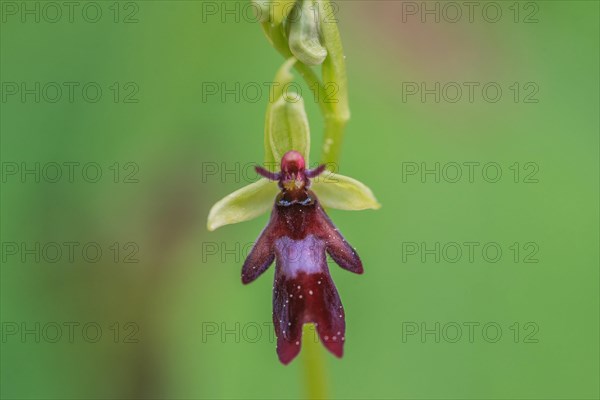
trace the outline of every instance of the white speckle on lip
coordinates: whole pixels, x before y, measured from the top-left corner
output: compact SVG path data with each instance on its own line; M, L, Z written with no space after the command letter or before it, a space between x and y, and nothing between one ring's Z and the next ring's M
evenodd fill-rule
M300 342L298 341L296 341L296 345L300 345Z
M312 295L313 295L313 291L311 290L309 290L309 294Z

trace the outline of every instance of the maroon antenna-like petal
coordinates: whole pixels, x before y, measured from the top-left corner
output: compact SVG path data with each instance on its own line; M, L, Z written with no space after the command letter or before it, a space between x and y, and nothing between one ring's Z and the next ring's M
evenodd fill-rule
M323 164L315 168L316 169L307 170L305 174L308 178L314 178L320 175L325 171L327 165Z
M326 242L326 249L328 253L339 266L353 273L361 274L364 272L361 260L354 248L348 243L338 229L320 206L318 206L318 212L320 215L321 223L319 224L319 228L321 236Z
M278 181L280 178L280 174L271 172L262 167L258 166L255 166L255 171L260 175L267 179L274 181Z
M275 257L274 250L274 243L273 239L274 233L273 214L268 224L260 235L246 259L243 265L241 275L243 284L247 284L250 283L260 276L273 262Z

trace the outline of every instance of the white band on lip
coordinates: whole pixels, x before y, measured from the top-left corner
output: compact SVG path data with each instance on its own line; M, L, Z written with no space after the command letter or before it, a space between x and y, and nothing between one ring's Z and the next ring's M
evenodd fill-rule
M283 274L290 278L295 278L301 271L307 274L322 273L327 269L325 250L325 243L319 240L312 235L308 235L300 240L294 240L286 236L276 240L275 245L275 249L276 261Z

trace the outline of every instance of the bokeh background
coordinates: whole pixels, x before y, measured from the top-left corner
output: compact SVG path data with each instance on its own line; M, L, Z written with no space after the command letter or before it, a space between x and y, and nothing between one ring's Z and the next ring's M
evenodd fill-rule
M303 354L286 368L278 363L270 325L272 269L250 286L242 286L239 276L243 256L266 222L267 216L209 233L205 228L208 209L219 199L256 178L247 167L262 160L264 115L267 102L266 87L283 61L265 39L259 26L241 13L246 2L156 1L79 3L70 22L66 7L58 21L46 2L2 2L1 51L1 244L1 398L138 398L300 398L306 395ZM485 1L474 10L472 23L461 3L462 18L438 2L413 2L417 15L402 1L339 1L337 15L345 48L352 110L339 171L369 184L383 206L382 210L358 212L329 211L332 218L361 255L367 273L356 277L332 265L332 272L347 312L346 353L341 361L322 351L328 393L331 398L599 398L599 282L598 259L599 5L594 1L496 2L484 11ZM404 167L442 167L467 162L498 163L503 174L497 183L487 182L479 167L470 183L465 166L461 180L402 174ZM440 97L406 94L411 84L435 84L479 82L471 102L466 89L457 102L451 91ZM324 122L301 78L312 130L312 161L317 162ZM21 98L22 82L29 88L50 83L77 82L73 102L66 92L55 103L51 84L37 103L33 93ZM260 84L266 91L221 95L206 95L207 83L232 88ZM471 263L466 253L454 263L449 243L479 242ZM48 182L52 165L79 162L71 183L64 166L58 183ZM93 81L104 90L96 103L84 99L80 88ZM480 88L491 81L504 90L497 103L484 98ZM93 243L89 255L99 247L103 254L96 263L86 260L81 250L86 243ZM21 175L23 168L34 168L37 162L45 172ZM81 171L86 162L103 174L94 184L94 170ZM72 261L66 253L66 242L77 242ZM22 9L40 7L40 21ZM494 243L487 259L480 252L485 243ZM57 257L48 243L58 243L64 252ZM498 262L490 262L496 246L503 251ZM426 7L442 14L421 15Z

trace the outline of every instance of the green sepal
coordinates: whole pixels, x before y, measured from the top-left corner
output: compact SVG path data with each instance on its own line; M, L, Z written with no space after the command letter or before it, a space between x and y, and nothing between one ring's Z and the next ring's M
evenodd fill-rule
M210 210L207 223L207 227L209 231L213 231L222 226L250 220L259 216L266 212L273 206L274 200L279 190L276 183L263 178L256 182L246 186L230 194L216 203Z
M320 177L313 181L311 188L317 195L321 204L325 207L343 210L352 210L379 209L381 206L376 199L370 188L359 181L352 178L327 171Z

